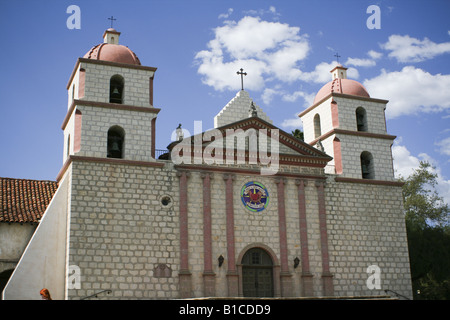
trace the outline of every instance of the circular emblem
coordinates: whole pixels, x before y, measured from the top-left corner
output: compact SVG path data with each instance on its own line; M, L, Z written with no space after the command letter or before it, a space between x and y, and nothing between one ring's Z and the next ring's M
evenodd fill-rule
M241 198L243 203L246 208L254 212L259 212L265 209L269 202L269 195L267 190L263 184L256 182L252 181L247 183L242 187L241 192Z

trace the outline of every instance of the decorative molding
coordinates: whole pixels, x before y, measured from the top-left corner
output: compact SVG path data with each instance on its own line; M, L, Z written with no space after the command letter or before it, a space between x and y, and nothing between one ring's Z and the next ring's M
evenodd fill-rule
M109 103L105 102L100 102L84 100L74 99L71 104L61 126L61 129L64 130L74 110L77 105L82 106L86 106L104 108L119 110L122 110L138 112L151 113L158 114L161 109L157 108L149 107L137 106L122 104Z
M56 178L56 181L59 182L72 162L91 162L108 164L127 165L141 166L152 167L156 167L161 168L165 166L165 164L161 162L144 161L130 160L123 159L107 158L92 157L80 156L70 155L62 167Z
M349 178L343 177L335 177L335 181L337 182L352 183L364 184L371 185L394 186L398 187L402 187L404 184L403 182L395 181L376 180L368 179Z
M314 145L320 140L322 141L334 134L338 135L336 134L350 135L362 137L373 138L389 140L395 140L396 136L385 134L372 133L368 132L358 131L345 130L337 128L335 128L308 143L312 146Z
M327 100L332 97L338 97L351 99L358 100L381 103L387 104L390 101L388 100L364 97L339 93L332 92L326 96L316 103L312 105L298 115L300 117L304 116L307 112L308 113L318 106L320 105Z

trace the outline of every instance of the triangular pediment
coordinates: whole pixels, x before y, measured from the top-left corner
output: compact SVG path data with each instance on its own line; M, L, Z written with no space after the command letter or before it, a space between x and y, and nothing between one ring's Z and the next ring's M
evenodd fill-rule
M323 152L298 139L261 118L254 116L188 137L180 141L172 143L169 147L172 158L175 162L182 157L184 162L213 164L217 165L235 163L258 164L264 165L271 161L275 161L282 164L303 166L324 167L332 158Z
M227 130L242 130L244 131L253 129L263 134L267 134L270 138L273 132L279 136L280 154L286 154L327 158L331 159L328 155L315 148L272 124L258 117L249 117L249 118L238 121L218 128L216 129L221 131L223 136L226 137ZM204 133L207 134L208 131Z

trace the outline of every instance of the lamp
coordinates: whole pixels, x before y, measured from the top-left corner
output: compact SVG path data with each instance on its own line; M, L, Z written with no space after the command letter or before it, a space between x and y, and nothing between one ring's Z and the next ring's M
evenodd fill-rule
M297 256L294 260L294 269L297 268L300 262L299 258Z
M224 258L221 254L218 259L219 265L219 267L221 267L224 261Z

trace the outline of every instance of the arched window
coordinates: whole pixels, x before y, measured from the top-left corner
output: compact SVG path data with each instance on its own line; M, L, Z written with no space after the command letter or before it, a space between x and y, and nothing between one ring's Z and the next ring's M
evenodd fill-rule
M362 178L365 179L375 179L374 162L372 154L366 151L363 151L360 156L361 166Z
M365 132L368 131L367 118L365 109L361 107L358 107L356 110L356 117L357 127L357 131L361 131Z
M110 91L109 102L112 103L116 103L121 104L123 103L124 83L124 78L119 75L115 75L111 77L110 82Z
M66 158L68 158L70 154L70 135L68 135L67 140L67 145L66 154Z
M321 129L320 118L319 114L316 114L314 117L314 132L315 138L317 138L321 136Z
M113 126L108 130L107 151L107 157L112 158L123 158L124 152L124 147L125 131L119 126Z
M79 152L81 148L81 139L82 119L82 115L81 111L77 109L75 113L75 122L74 129L73 148L74 149L73 152L75 153Z

